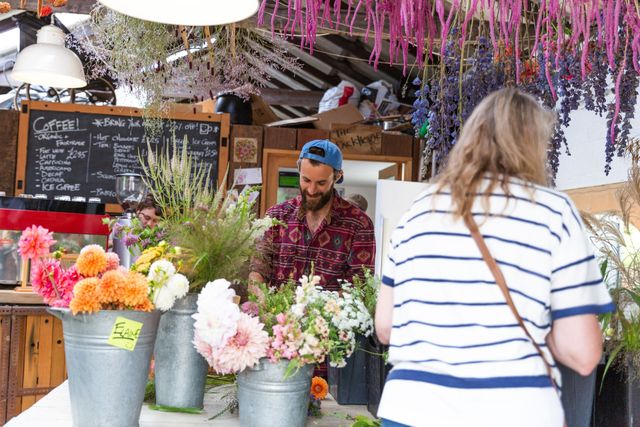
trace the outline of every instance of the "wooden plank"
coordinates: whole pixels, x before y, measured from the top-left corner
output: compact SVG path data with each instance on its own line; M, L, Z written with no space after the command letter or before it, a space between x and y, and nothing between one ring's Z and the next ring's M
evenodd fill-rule
M64 344L62 323L58 318L53 318L53 326L51 344L52 349L51 352L51 363L50 386L56 387L66 379L66 363L64 349Z
M15 173L18 137L19 113L13 110L0 110L0 128L2 131L0 134L0 158L3 159L3 166L0 170L0 191L4 191L7 196L12 196L14 192Z
M8 387L10 352L11 315L11 307L0 307L0 424L4 424L7 419Z
M296 146L297 150L301 150L304 145L305 144L310 141L318 139L329 139L330 135L330 132L325 130L319 129L297 129L297 144Z
M385 155L393 156L412 157L413 153L413 138L412 136L397 132L382 132L382 154Z
M263 134L264 128L261 126L233 125L231 129L231 136L228 185L229 189L234 184L235 178L235 173L236 169L261 167L262 160L263 138Z
M268 103L274 105L285 105L311 108L316 110L324 93L323 91L301 90L266 88L265 88L260 89L261 97Z
M331 124L331 133L330 140L340 147L343 153L382 154L382 129L377 126L373 126L357 124L353 125L335 124Z
M297 134L296 129L272 127L265 128L264 141L264 148L274 149L295 150L296 148L296 142Z
M36 371L37 373L37 387L47 387L51 385L50 381L51 375L52 342L53 328L53 317L48 315L44 316L38 316L39 328L39 333L37 339L37 354L38 354ZM37 402L43 395L36 395L35 398Z
M37 387L38 383L37 373L38 357L38 339L40 326L39 317L30 315L26 317L25 338L23 350L24 350L24 368L22 378L22 383L20 388L32 388ZM35 396L23 396L21 403L21 411L26 410L36 402Z

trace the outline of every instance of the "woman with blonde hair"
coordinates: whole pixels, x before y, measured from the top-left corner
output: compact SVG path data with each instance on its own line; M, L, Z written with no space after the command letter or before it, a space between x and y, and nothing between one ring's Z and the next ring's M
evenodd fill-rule
M490 94L476 108L467 121L442 173L415 201L392 235L390 252L385 262L376 315L376 331L381 342L390 344L389 359L393 367L387 380L378 412L385 426L563 426L564 414L557 390L561 385L556 360L583 375L589 374L600 360L602 343L597 314L611 311L613 307L576 208L565 194L547 188L546 153L554 122L554 115L540 106L534 98L509 87Z

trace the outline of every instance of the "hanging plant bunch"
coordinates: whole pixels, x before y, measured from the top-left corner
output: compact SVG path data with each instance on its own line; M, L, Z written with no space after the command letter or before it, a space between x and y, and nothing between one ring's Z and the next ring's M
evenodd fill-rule
M459 76L436 77L437 83L422 78L418 89L413 122L417 135L427 137L427 151L441 147L442 153L435 152L439 164L444 159L457 134L458 129L445 129L440 126L453 119L446 105L456 98L448 88L458 84L458 118L462 124L488 86L487 70L477 61L491 53L498 86L515 85L535 95L547 106L557 110L559 120L549 153L549 164L553 177L557 173L560 153L568 148L564 130L570 121L570 114L583 102L587 109L600 114L607 112L608 124L605 145L605 172L609 174L612 157L623 153L629 137L640 68L640 8L635 0L575 0L530 2L519 0L471 0L467 2L443 0L349 0L346 4L321 0L305 0L306 8L298 7L301 0L262 0L258 24L270 22L272 31L299 38L300 44L312 52L318 30L335 29L367 37L372 35L374 41L370 61L377 66L382 50L382 40L388 40L391 63L401 58L405 71L410 57L410 46L419 67L430 67L424 63L438 57L446 69ZM461 65L457 71L450 69L450 55L458 56ZM607 89L615 94L611 101ZM449 142L441 139L448 134ZM452 42L458 47L451 50Z
M143 101L146 117L164 117L170 102L165 96L169 89L175 88L196 102L211 98L222 92L232 92L243 97L259 93L259 88L265 86L269 80L268 68L295 70L300 68L297 60L287 53L280 38L264 38L257 29L236 28L234 24L212 27L178 27L136 19L97 5L92 11L91 27L92 36L83 38L82 49L95 58L90 71L96 76L108 73L117 76L120 84L129 88L133 94Z

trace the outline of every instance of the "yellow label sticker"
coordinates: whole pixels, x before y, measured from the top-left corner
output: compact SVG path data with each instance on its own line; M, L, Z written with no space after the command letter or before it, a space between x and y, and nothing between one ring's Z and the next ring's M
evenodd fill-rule
M128 319L124 317L117 317L110 335L108 341L110 345L131 351L133 351L135 347L141 330L143 326L143 323Z

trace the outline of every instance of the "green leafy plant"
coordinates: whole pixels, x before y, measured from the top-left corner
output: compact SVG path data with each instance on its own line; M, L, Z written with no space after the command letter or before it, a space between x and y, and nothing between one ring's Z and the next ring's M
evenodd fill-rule
M250 188L238 195L225 190L226 180L215 191L210 178L210 168L193 157L187 150L188 141L186 137L180 149L174 139L172 147L155 154L149 145L146 162L141 158L145 184L165 215L162 223L166 234L165 239L178 249L181 272L189 278L191 292L199 292L207 282L224 277L232 282L246 278L248 274L248 260L257 253L255 242L275 223L270 217L258 219L253 208L255 200L252 196L259 188Z
M374 275L368 268L363 268L364 278L357 276L353 276L353 293L359 297L364 304L372 318L375 317L375 310L381 283L379 278Z
M600 216L583 214L585 223L590 231L601 258L601 271L616 307L614 312L601 316L604 334L607 359L605 374L612 365L623 368L628 364L632 372L640 372L640 244L640 232L632 225L638 222L637 211L640 207L640 142L636 139L628 148L633 163L627 181L618 194L619 212Z

